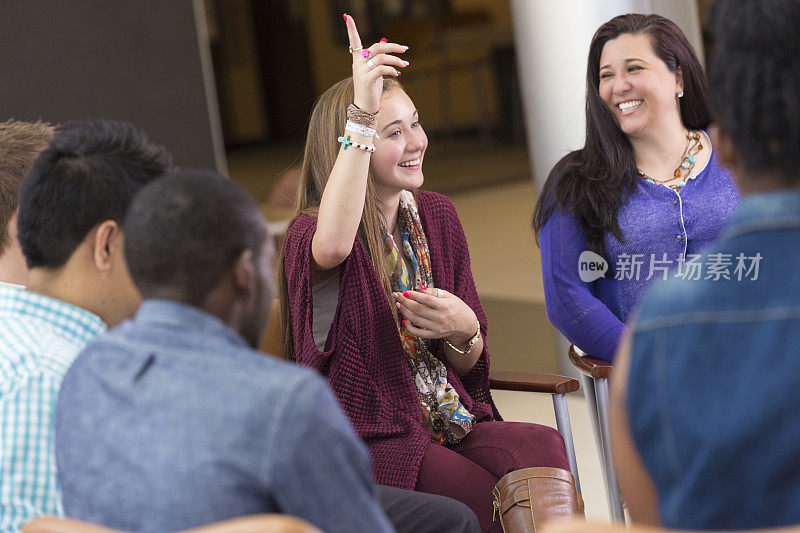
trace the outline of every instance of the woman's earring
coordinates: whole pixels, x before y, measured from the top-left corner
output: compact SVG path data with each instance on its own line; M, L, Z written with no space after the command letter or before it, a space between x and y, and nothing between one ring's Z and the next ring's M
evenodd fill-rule
M680 91L677 95L678 98L682 98L684 96L684 92L682 91Z

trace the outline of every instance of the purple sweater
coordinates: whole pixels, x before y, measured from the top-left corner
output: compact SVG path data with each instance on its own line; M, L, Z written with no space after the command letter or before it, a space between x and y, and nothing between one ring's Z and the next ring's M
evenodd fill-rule
M676 267L682 254L687 260L718 240L735 211L741 196L731 177L713 154L706 167L678 193L664 186L639 180L639 185L619 211L618 220L626 242L621 244L609 231L605 236L608 258L616 277L610 279L603 277L591 282L583 282L579 274L579 257L588 245L576 219L570 214L555 210L540 232L540 246L547 315L551 323L579 348L590 355L613 362L617 344L625 328L624 324L652 282L667 276L666 268Z
M314 343L311 266L311 242L316 229L316 218L302 214L292 222L287 231L283 258L286 275L295 359L300 364L315 368L326 377L357 432L366 443L371 453L376 483L412 490L415 486L419 467L431 434L422 426L421 407L387 297L364 246L356 239L352 252L341 265L339 299L326 351L319 351ZM428 241L435 286L457 295L476 312L482 334L486 340L486 318L479 301L473 280L466 238L455 208L450 200L440 194L424 191L415 191L421 220ZM443 355L441 343L436 342L431 351L444 362L448 370L448 379L453 385L465 406L479 421L501 420L490 396L488 379L489 355L484 341L484 350L474 368L459 379Z

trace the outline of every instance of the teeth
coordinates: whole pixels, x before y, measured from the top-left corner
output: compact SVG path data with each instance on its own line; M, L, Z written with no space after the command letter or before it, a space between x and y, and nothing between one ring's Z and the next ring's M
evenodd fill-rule
M420 159L417 159L409 161L400 163L398 165L402 167L407 167L414 166L420 164Z
M640 100L634 100L623 102L618 104L618 108L622 111L628 111L633 109L637 107L643 103L643 100L639 99Z

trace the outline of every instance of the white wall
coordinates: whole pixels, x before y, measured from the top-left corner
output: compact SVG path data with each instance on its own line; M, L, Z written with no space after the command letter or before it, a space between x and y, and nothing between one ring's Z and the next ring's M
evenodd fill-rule
M589 45L593 34L601 24L617 15L630 12L657 13L669 17L681 27L697 51L702 56L700 23L695 0L511 0L518 67L530 156L533 163L533 176L537 189L541 188L551 167L566 153L582 146L584 135L585 72Z

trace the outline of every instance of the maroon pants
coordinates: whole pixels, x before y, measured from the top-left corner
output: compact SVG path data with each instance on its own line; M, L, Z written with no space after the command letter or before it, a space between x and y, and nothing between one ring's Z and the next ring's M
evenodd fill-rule
M554 467L569 470L564 442L560 433L553 428L531 423L505 422L482 422L474 425L472 430L460 443L447 447L430 442L422 461L415 489L422 492L442 495L461 501L475 511L483 531L502 532L499 520L492 521L492 490L500 478L512 471L532 467Z

